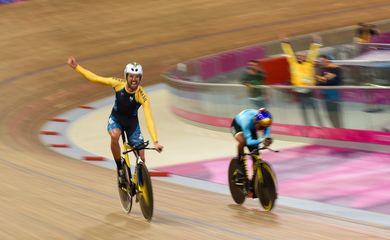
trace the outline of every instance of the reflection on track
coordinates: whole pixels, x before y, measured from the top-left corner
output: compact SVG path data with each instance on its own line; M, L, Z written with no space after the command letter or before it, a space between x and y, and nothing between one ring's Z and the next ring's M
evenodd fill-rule
M260 238L254 238L250 235L224 226L208 222L203 219L199 219L189 216L175 214L172 211L160 209L156 209L156 215L153 223L173 226L186 225L189 227L194 227L196 226L209 229L215 232L219 232L228 233L242 239L262 239ZM104 229L103 232L107 233L107 228L114 228L114 232L121 231L127 234L128 233L126 229L137 229L137 232L146 230L151 228L151 224L145 221L139 209L134 209L132 213L128 217L124 212L112 213L106 216L106 221L102 222L102 224L86 231L100 232L98 231ZM9 161L2 158L0 158L0 163L6 166L25 174L40 176L56 182L63 186L65 185L72 188L77 188L81 190L96 194L112 200L118 201L118 197L100 191L68 180L49 175L42 171L32 169L27 166L23 166ZM90 218L92 216L84 214L80 211L64 206L58 206L70 213L72 213ZM116 202L118 209L120 209L119 202ZM31 218L30 221L36 221L36 218ZM101 221L99 218L93 218L97 221ZM122 227L118 227L119 224Z

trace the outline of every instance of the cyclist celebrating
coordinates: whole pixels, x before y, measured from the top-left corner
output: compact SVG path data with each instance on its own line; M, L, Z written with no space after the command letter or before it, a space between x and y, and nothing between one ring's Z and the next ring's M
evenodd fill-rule
M109 77L101 77L87 70L78 64L74 57L69 57L67 61L68 65L74 69L89 81L106 85L113 87L115 91L115 103L109 116L107 129L111 139L111 151L117 166L118 178L120 186L124 181L124 173L121 162L121 151L119 141L122 132L126 132L127 137L130 145L135 146L142 144L144 141L140 129L138 118L138 110L141 105L143 108L148 130L157 151L161 153L163 146L159 144L154 123L151 112L150 101L148 96L140 85L143 74L143 70L141 65L135 62L127 64L124 70L124 79ZM142 160L145 161L145 155L144 150L140 150L139 153Z
M237 151L238 149L238 157L239 161L245 170L244 152L244 147L247 146L250 151L254 151L261 142L266 146L272 145L272 138L270 137L270 133L272 121L272 117L270 113L264 108L260 108L259 110L252 109L248 109L244 110L235 116L231 124L231 132L233 136L238 142ZM261 140L258 139L257 131L263 130L263 136ZM246 170L245 173L239 173L247 175Z

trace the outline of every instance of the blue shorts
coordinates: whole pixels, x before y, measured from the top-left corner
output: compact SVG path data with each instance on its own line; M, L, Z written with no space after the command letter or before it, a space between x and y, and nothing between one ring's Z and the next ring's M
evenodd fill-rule
M128 144L132 146L136 146L144 143L144 139L141 133L139 124L135 127L133 131L124 130L124 129L119 122L115 117L111 115L108 120L107 131L109 132L114 129L116 128L121 130L121 132L125 131L126 133Z

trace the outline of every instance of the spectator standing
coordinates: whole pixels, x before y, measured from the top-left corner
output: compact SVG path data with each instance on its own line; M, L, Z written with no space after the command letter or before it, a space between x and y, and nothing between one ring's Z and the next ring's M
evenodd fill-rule
M356 43L370 43L373 36L378 35L379 35L379 31L376 25L373 24L359 23L358 24L359 27L356 29L354 41Z
M255 87L265 84L264 83L265 75L263 70L261 68L258 60L250 60L247 65L246 70L244 74L241 79L241 83L247 87L249 92L249 98L254 107L254 108L258 109L264 107L266 107L266 103L265 94L263 90L263 89Z
M316 77L317 79L317 85L322 86L340 86L342 83L342 76L340 67L332 63L329 56L325 55L321 55L319 58L319 64ZM340 95L340 91L337 89L325 89L320 91L324 99L325 107L330 121L335 128L342 128L342 123L340 111L341 110Z
M313 41L310 46L307 56L304 54L299 52L295 53L290 43L286 37L282 42L281 46L284 52L287 56L287 58L290 68L291 80L291 84L297 88L293 88L293 92L295 92L301 107L304 123L307 127L311 125L307 114L307 108L311 108L313 111L316 119L319 126L322 126L322 123L312 91L309 87L316 85L315 72L315 60L318 55L321 44L320 45L321 39L318 35L313 35Z

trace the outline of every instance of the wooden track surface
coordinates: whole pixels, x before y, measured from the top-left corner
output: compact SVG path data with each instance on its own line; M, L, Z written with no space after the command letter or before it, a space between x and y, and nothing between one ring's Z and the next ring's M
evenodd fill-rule
M295 239L390 239L389 230L367 226L278 206L273 213L260 212L256 201L242 207L232 204L232 200L226 196L154 181L156 208L153 223L144 222L137 205L130 217L122 213L118 198L114 172L61 156L44 147L38 137L40 126L49 118L79 105L112 94L111 89L91 84L83 80L66 65L67 57L74 54L82 65L103 76L121 76L125 64L130 61L137 61L143 64L146 72L143 85L161 82L160 73L169 66L194 57L274 39L281 35L295 35L351 25L361 21L370 22L390 17L390 4L388 0L368 1L364 0L348 1L326 0L316 2L307 0L271 1L213 1L209 0L187 1L110 1L94 0L78 1L72 0L64 1L33 0L19 4L0 5L0 207L0 239L121 239L132 237L143 239Z

